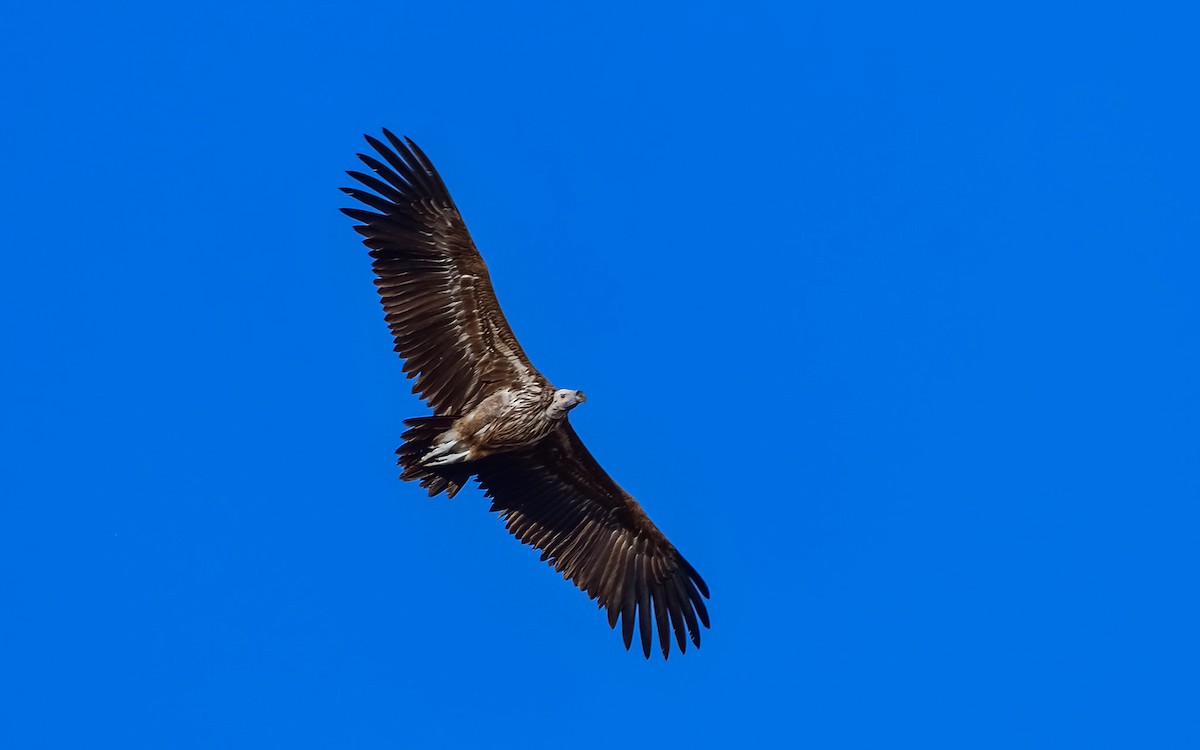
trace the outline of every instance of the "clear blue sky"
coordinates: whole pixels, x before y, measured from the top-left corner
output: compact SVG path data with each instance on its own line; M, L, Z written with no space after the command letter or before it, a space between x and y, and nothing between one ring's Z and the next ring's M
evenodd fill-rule
M0 745L7 748L781 747L841 748L1200 747L1197 564L1200 436L1200 20L1187 4L751 3L527 5L44 3L8 8L0 53L4 114L0 121L0 290L3 498L0 526ZM594 605L508 536L474 489L447 503L397 481L393 454L405 417L423 414L391 350L363 246L338 208L362 135L385 126L415 138L439 166L490 265L502 305L533 360L554 382L589 393L572 420L601 463L635 495L710 583L713 627L699 650L665 662L625 651Z

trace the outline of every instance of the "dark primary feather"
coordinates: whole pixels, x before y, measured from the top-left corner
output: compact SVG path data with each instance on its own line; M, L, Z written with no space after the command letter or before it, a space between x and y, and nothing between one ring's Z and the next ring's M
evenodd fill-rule
M685 651L687 640L700 645L700 624L710 625L704 601L709 593L705 582L651 521L639 505L596 462L569 424L533 449L484 459L476 468L478 480L509 529L519 540L540 550L544 559L609 612L609 624L614 628L620 616L626 648L630 647L636 626L645 656L651 655L655 629L664 658L669 654L672 631L681 652Z
M404 372L415 378L414 389L439 415L464 413L501 385L513 381L546 382L527 358L499 307L485 264L441 178L423 152L410 139L402 141L384 129L388 144L366 136L383 160L365 154L358 157L375 173L347 172L374 193L356 188L342 190L374 211L354 207L341 210L362 224L355 227L371 250L377 285L398 353L407 360Z

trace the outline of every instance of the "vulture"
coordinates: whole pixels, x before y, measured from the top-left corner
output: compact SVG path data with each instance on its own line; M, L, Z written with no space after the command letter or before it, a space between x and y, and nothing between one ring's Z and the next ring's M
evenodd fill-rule
M542 558L604 609L611 629L620 621L627 651L637 629L645 658L650 657L656 635L664 659L670 655L672 633L682 654L688 642L700 646L700 626L709 627L707 584L633 499L599 466L569 422L569 412L587 399L583 391L556 387L529 361L499 306L486 265L441 177L423 151L410 139L401 140L385 129L384 140L364 136L377 155L357 154L369 172L347 171L363 187L341 188L363 206L341 210L354 220L372 259L376 285L404 372L415 381L412 389L432 410L432 415L407 419L398 454L402 480L418 482L431 497L444 492L451 499L473 477L513 536L540 551Z

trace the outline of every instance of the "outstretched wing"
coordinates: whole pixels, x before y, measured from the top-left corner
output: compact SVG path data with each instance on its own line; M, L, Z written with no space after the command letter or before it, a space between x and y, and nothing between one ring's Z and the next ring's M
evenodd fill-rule
M545 382L544 378L530 363L501 311L485 264L440 176L424 153L409 139L402 141L384 129L389 146L368 135L366 139L384 160L362 154L357 155L374 173L347 172L371 191L343 187L346 193L372 209L346 208L341 210L362 224L355 227L370 250L377 286L398 353L406 360L403 370L416 379L413 389L439 415L462 414L504 384Z
M656 629L664 659L669 655L672 630L681 652L685 652L687 639L700 646L700 625L710 626L704 600L709 594L706 584L634 500L599 466L568 423L546 440L528 451L498 455L477 462L477 478L492 501L491 510L498 512L517 539L542 551L542 557L608 611L610 628L621 618L626 649L631 645L636 616L644 654L649 658Z

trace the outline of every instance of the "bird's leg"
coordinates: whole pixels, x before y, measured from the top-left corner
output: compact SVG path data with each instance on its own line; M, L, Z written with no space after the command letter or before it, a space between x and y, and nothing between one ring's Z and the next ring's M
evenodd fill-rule
M424 462L427 466L440 466L459 462L469 456L470 451L468 450L446 455L435 460L430 460L430 457L427 457Z
M451 433L440 443L428 452L422 460L423 464L430 466L439 466L458 462L468 457L471 449L463 444Z

